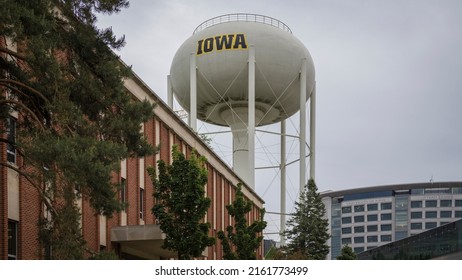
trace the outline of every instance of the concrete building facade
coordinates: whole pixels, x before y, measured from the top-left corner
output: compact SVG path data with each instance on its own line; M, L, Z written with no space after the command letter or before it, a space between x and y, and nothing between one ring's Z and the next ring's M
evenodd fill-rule
M328 191L321 194L323 201L326 206L330 227L331 236L329 243L331 250L329 259L334 259L340 254L342 246L349 245L357 254L391 242L397 241L446 224L462 218L462 182L431 182L426 183L391 185L350 189L338 191Z

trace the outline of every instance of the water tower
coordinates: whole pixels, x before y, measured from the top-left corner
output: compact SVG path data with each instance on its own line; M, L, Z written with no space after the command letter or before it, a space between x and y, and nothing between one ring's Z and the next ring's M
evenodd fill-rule
M281 173L284 178L285 162L285 120L300 110L300 189L307 183L306 172L306 103L310 97L310 142L309 146L310 166L310 177L314 177L315 101L315 72L312 59L307 49L292 33L289 27L280 21L266 16L251 14L230 14L213 18L204 22L197 27L192 36L183 43L174 56L168 80L169 96L169 105L173 106L173 94L184 109L189 112L189 124L193 130L197 130L196 119L216 125L230 127L233 135L233 169L250 187L254 188L255 175L255 127L281 122ZM285 196L285 189L280 195Z

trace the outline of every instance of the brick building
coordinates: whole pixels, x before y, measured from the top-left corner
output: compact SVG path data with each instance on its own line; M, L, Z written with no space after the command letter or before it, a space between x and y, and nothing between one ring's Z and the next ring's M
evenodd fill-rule
M90 250L97 252L101 250L113 250L126 259L162 259L175 257L175 253L160 249L164 237L151 212L154 203L152 184L146 170L146 166L153 165L160 159L171 163L171 147L176 143L187 157L193 149L207 158L208 181L206 185L207 195L213 201L205 219L212 225L210 235L215 236L219 230L223 230L232 223L225 207L232 202L235 195L235 187L241 180L226 163L222 160L138 77L134 74L133 77L125 81L126 90L139 100L147 99L157 104L154 117L143 125L144 135L153 146L160 145L160 152L156 155L143 158L132 158L122 161L120 173L114 175L123 187L119 194L120 198L128 203L129 207L124 211L116 214L110 219L95 213L91 207L89 201L83 200L78 201L82 216L82 233ZM44 259L44 252L40 247L38 236L39 231L38 220L43 214L43 207L39 195L29 183L14 170L0 166L0 259ZM247 217L250 222L257 219L264 202L252 189L244 186L243 191L247 198L253 202L254 207ZM10 150L7 143L0 143L1 161L20 164L22 159ZM203 255L205 259L222 259L221 241L217 239L216 245L208 248ZM263 258L263 245L257 251L257 258Z

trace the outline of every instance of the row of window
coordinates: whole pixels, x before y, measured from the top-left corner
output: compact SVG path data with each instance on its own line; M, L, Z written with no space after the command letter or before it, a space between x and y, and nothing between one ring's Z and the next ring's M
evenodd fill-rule
M368 233L369 232L375 232L379 231L379 225L367 225L369 226L364 226L346 227L342 227L342 234L350 234L354 232L355 233L361 233L365 232L366 229ZM392 231L392 225L390 224L384 224L380 225L380 231Z
M379 242L379 236L375 235L370 235L372 236L363 237L365 236L358 236L353 238L349 237L345 238L342 238L342 245L351 244L365 243L366 240L368 244L369 243ZM381 235L380 238L380 242L391 242L392 240L392 235Z
M367 208L367 211L375 211L379 210L379 204L377 203L371 203L373 204L362 205L348 206L342 207L342 213L352 213L353 209L355 213L360 212L364 212ZM392 203L390 202L385 202L380 204L380 210L388 210L392 209Z
M387 221L392 220L392 213L383 213L379 215L377 214L371 214L366 216L368 222L374 221L378 221L380 216L380 220L383 221ZM357 215L359 216L349 217L342 217L342 224L350 224L353 220L355 223L364 222L365 222L365 216L363 215Z
M425 205L425 208L435 207L454 207L462 207L462 200L458 199L454 200L450 199L439 200L439 206L438 205L438 200L429 200L421 201L423 200L415 201L411 201L411 208L423 208ZM379 210L379 203L371 203L373 204L362 205L348 206L342 207L342 213L345 214L355 212L355 213L367 211L375 211ZM387 210L392 209L392 202L385 202L380 204L380 210Z
M142 188L140 188L139 191L139 216L142 221L145 217L144 205L145 195L145 190ZM122 203L125 204L127 203L127 189L126 180L125 178L121 178L120 193L120 198Z
M425 205L425 208L436 207L438 207L438 200L426 200L424 201L420 200L418 201L411 201L411 208L423 208ZM456 207L462 207L462 200L458 199L454 200L450 199L444 199L439 201L439 207L453 207L453 205Z
M439 218L452 218L453 216L453 211L440 211L439 214ZM411 219L420 219L424 217L423 212L416 211L412 211L411 214ZM425 218L438 218L438 211L425 211ZM462 218L462 211L454 211L454 217L457 218Z

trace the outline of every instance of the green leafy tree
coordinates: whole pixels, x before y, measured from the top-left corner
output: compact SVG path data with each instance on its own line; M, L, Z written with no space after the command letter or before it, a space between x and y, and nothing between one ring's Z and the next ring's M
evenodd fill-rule
M324 218L326 210L319 193L316 185L313 179L309 179L307 187L300 193L299 201L295 203L295 212L287 222L288 228L284 234L289 241L288 245L289 255L295 255L300 256L300 259L305 259L324 260L329 252L329 247L326 243L329 238L328 229L328 220Z
M46 207L47 218L41 221L42 229L40 239L44 247L53 247L49 258L70 259L82 258L84 242L79 229L79 213L74 204L75 195L88 200L96 213L110 216L124 206L117 199L117 184L112 179L114 172L118 170L121 160L132 156L142 156L152 153L153 149L147 142L140 132L141 125L153 116L153 105L146 101L136 101L126 92L123 80L131 75L131 70L122 63L112 50L123 48L124 38L117 39L110 29L100 29L95 26L97 13L113 14L128 6L128 0L4 0L1 5L0 28L0 124L4 136L0 140L19 155L16 159L0 162L2 166L13 169L36 189Z
M245 215L252 210L253 205L251 201L246 200L242 191L242 185L239 183L237 187L235 199L231 205L227 205L226 208L230 216L234 218L234 226L231 225L226 228L226 233L220 230L217 235L222 242L223 250L224 253L223 258L229 260L234 260L238 259L245 260L249 260L256 259L256 251L262 244L263 237L262 232L267 224L263 219L265 210L261 209L260 214L260 218L249 225Z
M342 247L341 254L335 259L340 260L355 260L357 259L357 255L356 254L350 246L346 245L345 245Z
M207 182L207 171L204 165L206 161L205 157L199 156L193 151L189 159L186 159L185 155L181 153L175 144L172 149L172 156L173 160L171 165L167 165L163 160L158 160L158 177L154 167L148 167L148 171L154 186L154 196L156 200L156 205L151 209L153 213L159 221L161 230L165 233L166 237L164 241L163 248L177 252L178 259L189 259L200 257L205 249L215 243L215 238L207 236L211 225L209 223L203 222L205 215L211 204L211 199L205 196L205 185Z

